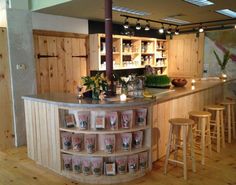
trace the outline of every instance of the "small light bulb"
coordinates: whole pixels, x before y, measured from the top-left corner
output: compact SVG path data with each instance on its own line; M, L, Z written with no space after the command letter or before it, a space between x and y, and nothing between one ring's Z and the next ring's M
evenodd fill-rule
M159 30L159 33L162 34L164 33L164 28L162 26Z
M199 29L199 33L205 32L204 31L204 30L201 26Z

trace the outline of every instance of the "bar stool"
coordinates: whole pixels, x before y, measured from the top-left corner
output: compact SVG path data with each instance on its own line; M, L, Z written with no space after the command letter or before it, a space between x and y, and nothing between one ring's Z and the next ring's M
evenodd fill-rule
M189 114L190 119L193 119L197 124L194 129L193 136L194 134L195 144L200 144L201 154L201 164L204 165L205 165L205 148L207 147L209 151L210 156L211 154L211 140L210 125L211 113L206 111L193 111L189 112ZM196 139L199 138L200 136L200 143L196 143Z
M212 118L210 122L211 125L215 127L214 128L213 132L210 133L212 134L211 137L212 139L216 139L216 142L217 152L220 152L221 143L222 141L222 147L225 147L225 140L224 129L223 114L224 106L218 105L209 105L205 107L206 110L210 112L215 113L215 119Z
M236 124L235 121L235 113L234 111L235 101L225 100L219 103L224 106L225 106L225 112L227 123L225 129L228 135L228 143L231 143L232 137L232 133L233 135L234 140L236 138L235 127L236 127L235 124Z
M180 118L169 119L170 127L168 141L167 146L165 163L164 170L165 175L167 172L168 161L176 163L174 164L179 164L183 165L184 169L183 172L185 181L186 179L187 181L187 136L188 138L187 132L189 132L190 140L191 154L192 164L192 168L193 172L196 172L195 163L194 149L193 148L194 144L193 137L192 128L194 124L194 121L190 119ZM181 161L177 160L177 155L178 147L182 147L183 149L183 161ZM171 146L174 146L174 150L175 154L174 155L174 159L170 159L170 156ZM178 144L178 140L180 140L179 133L179 132L182 128L182 142L183 142L182 146ZM173 136L175 136L175 138L173 141ZM171 143L173 142L174 144Z

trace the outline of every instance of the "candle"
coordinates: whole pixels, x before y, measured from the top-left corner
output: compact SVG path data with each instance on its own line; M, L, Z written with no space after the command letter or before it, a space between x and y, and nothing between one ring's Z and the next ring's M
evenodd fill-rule
M195 90L195 86L193 86L195 85L191 86L191 90Z
M194 78L193 80L192 78L191 85L194 86L196 82Z
M126 101L126 97L127 98L125 94L121 94L120 97L120 101Z

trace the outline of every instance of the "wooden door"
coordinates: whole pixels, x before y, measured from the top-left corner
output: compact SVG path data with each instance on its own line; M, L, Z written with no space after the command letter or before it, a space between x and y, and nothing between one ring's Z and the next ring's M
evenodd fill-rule
M204 39L204 34L200 34L200 36L196 38L196 34L185 34L187 35L174 36L173 39L168 41L168 45L169 52L168 50L169 58L168 56L169 75L173 77L201 77L203 73L203 61Z
M53 37L53 32L50 32L50 35L40 34L34 34L35 57L36 61L37 87L37 93L59 92L72 93L77 93L77 86L81 84L81 77L88 75L87 60L87 36L77 37L70 36L70 37L56 34Z
M7 42L7 33L6 28L0 28L0 150L12 147L14 143L13 132L13 128L12 107L11 86L10 79L10 73L8 57Z

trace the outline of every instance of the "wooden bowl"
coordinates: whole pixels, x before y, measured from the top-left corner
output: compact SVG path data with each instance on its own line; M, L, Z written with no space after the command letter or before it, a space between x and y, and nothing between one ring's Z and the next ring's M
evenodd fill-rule
M187 84L187 80L183 78L176 78L172 80L171 83L176 87L183 87Z

